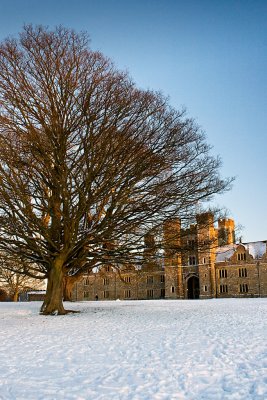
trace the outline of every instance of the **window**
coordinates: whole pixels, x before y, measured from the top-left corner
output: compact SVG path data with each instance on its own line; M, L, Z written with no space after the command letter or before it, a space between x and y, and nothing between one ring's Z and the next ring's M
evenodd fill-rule
M110 266L106 266L106 268L105 266L106 272L110 272Z
M196 257L194 256L189 256L189 265L196 265Z
M130 276L126 276L124 279L125 284L126 283L130 283L131 281L131 277Z
M153 284L153 276L147 276L147 284Z
M240 293L247 293L248 291L248 285L246 284L240 284Z
M174 286L171 286L171 293L174 293L175 291L175 290Z
M188 246L192 248L196 247L195 246L195 240L188 240Z
M109 285L109 279L108 278L104 278L103 281L104 286L105 285Z
M85 286L89 285L89 278L85 278L87 279L84 279L84 284Z
M153 289L149 289L148 291L147 289L147 297L149 298L153 298L154 293Z
M228 289L227 285L220 285L220 293L228 293Z
M238 261L245 261L246 259L246 253L238 253L237 256Z
M165 298L165 289L161 289L160 297L163 298Z
M202 261L203 264L206 264L206 258L204 257Z
M163 283L165 282L165 275L161 275L160 278L160 282Z
M109 298L109 291L104 291L104 298Z
M206 285L205 284L203 288L204 292L207 292L208 289Z
M239 277L247 277L247 269L245 268L239 268Z
M89 297L89 292L88 291L84 291L84 299L88 299Z
M131 296L131 290L125 290L124 295L125 298L130 298Z
M223 269L220 269L219 272L219 277L222 278L227 278L227 270Z

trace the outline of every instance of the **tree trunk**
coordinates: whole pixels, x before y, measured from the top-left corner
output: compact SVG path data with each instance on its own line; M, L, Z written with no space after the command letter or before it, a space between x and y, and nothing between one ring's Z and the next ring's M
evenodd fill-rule
M48 277L48 281L46 293L44 301L41 307L40 313L46 315L65 315L68 311L64 309L63 302L63 264L64 262L61 256L55 259L53 264L51 265L51 269Z
M18 302L18 298L19 292L16 290L13 294L13 302Z

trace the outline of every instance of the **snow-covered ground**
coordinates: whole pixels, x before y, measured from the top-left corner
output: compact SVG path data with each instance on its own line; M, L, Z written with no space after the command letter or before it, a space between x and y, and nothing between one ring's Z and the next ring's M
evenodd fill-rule
M216 299L197 301L144 301L88 302L67 304L67 308L80 309L80 314L49 317L37 315L41 303L0 303L0 399L31 400L46 399L109 400L113 399L150 400L203 400L239 399L246 400L267 399L267 339L266 335L267 307L267 299Z

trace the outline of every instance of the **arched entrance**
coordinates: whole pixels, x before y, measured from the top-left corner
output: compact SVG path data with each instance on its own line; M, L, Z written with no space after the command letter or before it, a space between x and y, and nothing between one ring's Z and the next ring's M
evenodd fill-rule
M189 278L187 282L187 287L188 299L199 299L199 279L195 276L193 276Z

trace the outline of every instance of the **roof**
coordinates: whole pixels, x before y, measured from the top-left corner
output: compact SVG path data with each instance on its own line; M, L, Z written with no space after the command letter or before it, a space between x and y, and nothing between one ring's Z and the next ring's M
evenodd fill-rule
M256 241L258 242L253 242L243 243L243 244L248 251L253 257L255 259L261 258L266 252L266 243L267 241Z
M232 245L227 245L219 247L218 248L216 251L216 262L223 262L229 260L237 249L238 245L234 244L230 244Z
M46 294L46 291L44 290L37 290L33 291L28 291L27 294Z
M227 245L219 247L218 248L216 252L216 262L223 262L228 260L232 257L238 246L244 246L244 247L254 259L260 259L266 252L266 246L267 242L266 240L264 241L250 242Z

